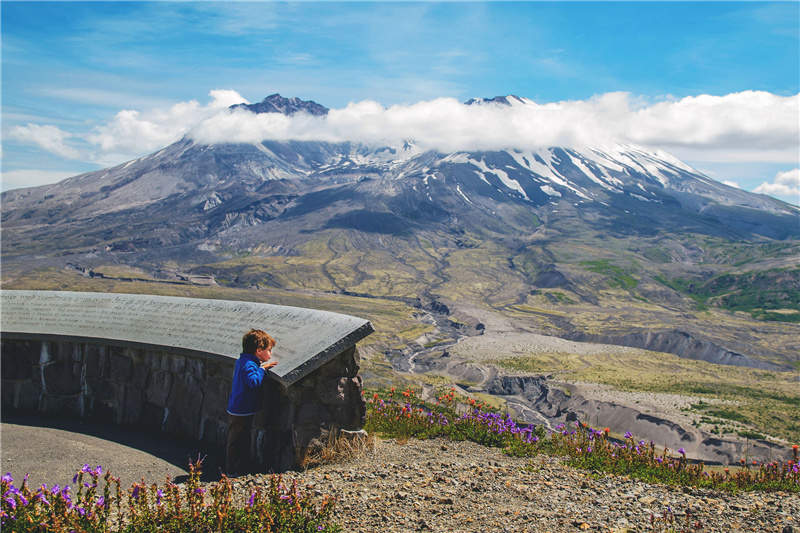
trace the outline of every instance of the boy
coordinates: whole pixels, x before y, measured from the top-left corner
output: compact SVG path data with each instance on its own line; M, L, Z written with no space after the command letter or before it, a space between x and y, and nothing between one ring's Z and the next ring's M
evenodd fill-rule
M262 399L260 387L266 376L266 371L279 363L270 360L276 341L264 331L252 329L242 339L242 352L235 365L228 407L229 419L227 449L227 472L230 476L247 472L250 455L251 431L254 415L262 409Z

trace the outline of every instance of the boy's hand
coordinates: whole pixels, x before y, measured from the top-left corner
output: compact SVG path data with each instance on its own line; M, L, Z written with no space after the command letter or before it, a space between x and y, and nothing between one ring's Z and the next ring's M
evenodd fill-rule
M265 362L260 365L263 369L267 370L276 366L279 363L276 361L268 361L270 362Z

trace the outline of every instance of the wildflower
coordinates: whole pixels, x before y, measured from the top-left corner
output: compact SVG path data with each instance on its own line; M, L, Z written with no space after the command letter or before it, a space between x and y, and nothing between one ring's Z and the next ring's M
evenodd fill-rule
M101 508L105 506L105 501L104 497L101 496L98 500L96 504L97 508Z
M160 489L158 489L157 492L157 504L158 506L162 505L163 491Z
M6 503L12 508L10 509L15 509L16 507L16 499L12 497L9 497L5 499Z
M686 452L684 448L679 448L678 452L682 455L684 455L685 457Z
M138 499L139 495L140 489L139 485L134 485L134 486L132 490L132 498L134 499Z
M631 432L626 432L624 436L627 439L631 438L632 436Z
M253 491L248 501L247 507L250 508L252 508L254 504L256 494L255 491Z
M3 477L2 475L2 481L4 481L8 483L12 483L13 481L13 479L10 473L6 473Z

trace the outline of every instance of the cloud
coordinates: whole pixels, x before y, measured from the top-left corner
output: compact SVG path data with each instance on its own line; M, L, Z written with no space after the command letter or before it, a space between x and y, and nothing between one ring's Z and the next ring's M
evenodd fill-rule
M40 125L29 123L24 126L14 126L9 133L9 138L37 146L46 151L68 159L89 161L112 165L142 156L162 148L178 140L197 124L234 104L248 102L234 90L212 90L209 94L212 100L204 106L193 100L177 103L166 109L156 108L147 111L121 110L110 121L84 133L67 132L54 125Z
M123 154L136 156L158 150L181 138L190 128L204 119L234 104L246 102L235 90L214 90L209 93L213 100L203 107L195 100L177 103L168 109L156 109L145 112L133 110L120 110L109 123L95 128L93 132L86 135L86 139L97 151L96 158L111 154Z
M794 204L800 204L800 169L797 168L792 170L777 173L772 183L765 182L755 188L753 192L775 196L786 197L792 199Z
M330 112L325 118L300 114L290 117L277 114L254 114L242 109L229 110L230 105L247 101L234 90L211 90L209 103L202 105L195 100L148 110L122 110L106 123L84 133L67 132L51 125L14 126L11 136L61 156L110 165L133 159L160 149L186 135L202 143L257 143L267 140L313 140L333 142L345 141L396 146L411 138L420 148L440 151L518 149L555 146L602 146L614 143L631 143L665 149L678 157L694 161L787 162L797 165L800 142L800 95L780 96L765 92L748 91L720 96L703 95L650 102L623 92L608 93L584 100L538 104L529 100L507 107L492 105L466 105L451 97L387 107L367 99Z
M75 136L72 133L66 132L55 126L51 125L38 125L29 123L24 126L15 126L10 130L9 137L22 142L36 145L45 151L55 154L68 159L75 159L79 157L79 151L75 148L66 144L65 140Z
M588 100L539 104L529 101L524 105L505 107L491 105L467 106L451 98L441 98L409 105L397 105L385 108L375 101L353 102L345 108L331 110L327 117L256 115L243 110L227 110L205 120L188 134L202 143L247 142L256 143L268 140L316 140L333 142L342 141L396 145L407 139L414 139L421 148L445 151L562 146L597 146L617 142L640 144L668 149L674 148L707 154L741 152L750 160L758 160L760 152L769 152L768 161L776 156L796 161L800 135L797 117L800 112L800 95L784 97L764 92L747 91L723 96L704 95L649 104L621 92L604 94Z

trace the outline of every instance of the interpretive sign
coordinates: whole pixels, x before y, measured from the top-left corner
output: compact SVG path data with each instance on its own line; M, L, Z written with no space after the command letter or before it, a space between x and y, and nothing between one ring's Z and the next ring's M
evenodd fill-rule
M346 315L309 309L248 302L127 294L2 290L0 294L0 329L4 337L21 339L48 338L86 342L101 338L108 343L139 347L160 347L191 355L208 354L237 358L241 348L241 337L250 328L262 329L274 337L278 343L273 352L278 365L269 371L273 378L288 387L374 331L370 321Z

